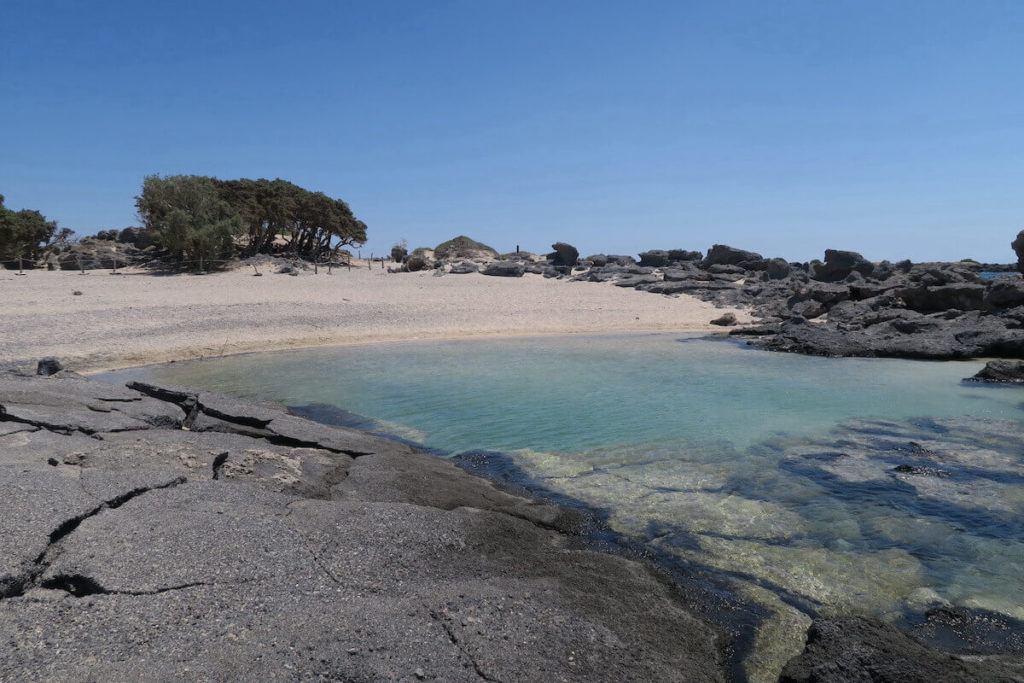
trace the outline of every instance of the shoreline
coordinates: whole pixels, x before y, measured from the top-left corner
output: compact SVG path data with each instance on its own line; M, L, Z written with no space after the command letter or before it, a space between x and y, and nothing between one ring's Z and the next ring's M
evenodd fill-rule
M730 311L742 322L750 321L750 313L738 308L720 308L690 296L653 296L604 283L574 283L529 274L521 278L499 278L476 274L436 276L416 273L390 274L384 271L336 271L331 277L306 272L294 277L270 273L257 279L243 269L197 276L182 274L165 276L138 272L87 277L64 271L36 271L23 278L0 276L0 314L8 326L0 344L0 356L7 365L33 363L42 356L53 356L80 372L89 373L167 362L254 352L337 345L571 334L633 333L705 333L725 331L709 321Z
M138 359L132 361L113 359L114 367L108 367L101 362L79 361L74 368L68 368L83 376L92 377L106 373L181 362L189 362L265 353L272 353L338 347L423 343L430 342L487 341L509 339L527 339L572 336L626 336L668 334L697 339L712 339L740 344L746 344L743 340L730 337L727 333L701 330L654 329L600 332L586 331L566 331L471 333L447 336L385 337L362 338L339 341L319 341L315 343L285 343L246 350L234 350L229 353L216 353L197 356L183 355L179 357L171 351L164 354L158 354L151 360ZM763 351L752 346L750 350Z

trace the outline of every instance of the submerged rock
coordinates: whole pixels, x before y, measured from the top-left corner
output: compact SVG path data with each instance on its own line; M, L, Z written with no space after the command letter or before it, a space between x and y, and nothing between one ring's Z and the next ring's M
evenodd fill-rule
M973 683L977 681L1015 681L1024 676L1024 665L1021 661L974 658L966 659L927 648L912 637L885 623L861 618L818 619L808 631L807 644L803 653L788 663L779 679L780 683L800 683L823 682L838 683L870 681L880 683L934 683L938 681Z

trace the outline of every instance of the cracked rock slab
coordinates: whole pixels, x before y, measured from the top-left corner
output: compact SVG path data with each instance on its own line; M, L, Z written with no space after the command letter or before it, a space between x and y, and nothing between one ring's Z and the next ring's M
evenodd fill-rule
M557 507L506 493L446 461L417 452L403 444L347 429L318 425L278 410L188 390L151 388L143 392L58 374L44 379L0 375L0 426L0 549L9 586L0 599L0 680L501 680L723 680L721 632L686 611L646 567L624 559L581 550L583 539L557 531L575 529L578 517Z

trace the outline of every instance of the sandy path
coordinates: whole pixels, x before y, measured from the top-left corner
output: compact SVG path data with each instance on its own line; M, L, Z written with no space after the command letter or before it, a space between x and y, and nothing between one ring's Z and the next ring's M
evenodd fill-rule
M94 371L165 361L304 346L385 341L535 334L721 330L708 322L726 311L688 296L666 297L605 284L557 281L530 274L523 278L503 278L478 275L389 274L381 270L335 270L332 274L307 272L294 277L274 273L255 278L250 269L211 274L162 276L136 272L120 274L30 271L24 276L0 270L0 362L29 363L43 356L57 356L75 370ZM747 313L733 310L741 321L750 320Z

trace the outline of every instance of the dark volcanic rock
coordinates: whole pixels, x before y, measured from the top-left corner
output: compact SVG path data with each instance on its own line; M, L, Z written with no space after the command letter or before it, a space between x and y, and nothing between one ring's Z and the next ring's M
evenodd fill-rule
M721 245L715 244L708 252L702 263L705 269L713 265L720 264L747 266L747 264L763 264L764 260L762 256L757 253L734 248L726 245Z
M735 315L730 312L710 321L710 324L720 326L732 326L737 324L737 319Z
M1011 246L1017 256L1017 269L1019 272L1024 273L1024 231L1021 231L1011 244Z
M525 271L525 268L522 263L510 261L498 261L486 265L482 271L482 274L490 276L511 277L522 277Z
M699 261L704 257L701 251L691 251L680 249L670 249L668 252L668 257L671 262L680 262Z
M425 257L414 253L407 258L406 265L408 271L413 272L421 271L428 267L429 263Z
M453 274L470 274L478 272L480 269L478 264L470 261L464 261L466 262L457 263L451 266L449 272Z
M57 373L64 369L58 358L52 357L47 357L39 360L37 365L36 374L43 376L49 376Z
M641 266L654 267L663 267L669 265L669 255L667 251L663 250L651 250L639 253L639 262Z
M663 277L665 281L709 280L711 279L707 272L699 270L691 266L680 268L667 268L663 270Z
M991 282L984 296L984 303L990 308L998 309L1005 308L1011 308L1024 305L1024 280L1017 278L1000 278Z
M971 377L963 380L973 382L1012 383L1024 383L1024 362L1008 360L993 360L988 362L984 368Z
M598 267L598 268L606 266L608 264L609 260L608 256L601 254L597 254L586 257L586 260L591 262L592 267Z
M0 496L0 677L11 680L367 680L724 680L723 635L684 608L674 589L635 561L586 550L576 534L586 520L582 514L505 492L443 460L387 439L301 420L277 407L257 406L202 391L140 384L148 393L67 376L42 377L0 374L0 426L0 462L4 496ZM192 424L220 422L249 430L250 435L181 429L184 404L199 414ZM177 423L158 426L144 415L178 414Z
M782 279L788 276L791 271L791 267L788 262L781 258L774 258L767 261L765 270L769 278L774 279Z
M548 256L553 265L569 266L572 267L576 265L579 259L579 251L574 247L566 243L558 242L551 245L554 252Z
M945 311L949 309L968 310L983 310L986 291L985 285L968 283L956 283L947 285L905 288L897 290L897 296L904 301L906 307L916 311L927 312Z
M1024 676L1024 665L1019 661L974 658L966 659L930 649L892 626L876 621L858 618L818 619L809 630L806 650L786 665L779 679L780 683L936 683L940 681L971 683L979 681L1015 681Z
M620 287L636 287L640 285L646 285L656 283L660 283L661 279L652 274L627 274L622 276L613 283Z
M816 264L812 269L811 274L812 279L828 282L841 281L854 272L867 276L871 274L875 266L857 252L828 249L825 252L825 262Z

